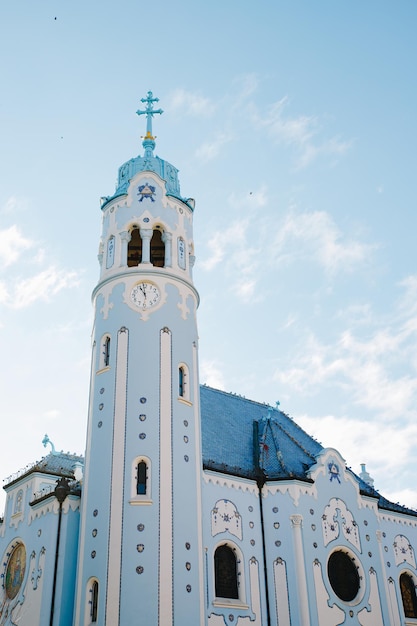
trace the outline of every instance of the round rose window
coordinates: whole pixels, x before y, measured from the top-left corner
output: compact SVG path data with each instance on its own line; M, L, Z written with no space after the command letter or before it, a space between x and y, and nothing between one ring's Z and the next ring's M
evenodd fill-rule
M24 578L26 563L26 551L23 544L18 544L13 550L10 556L7 566L5 580L5 584L6 594L9 599L14 599L18 593Z
M329 558L327 567L328 571L329 580L333 590L340 599L345 602L350 602L354 600L359 592L360 584L360 579L357 567L350 556L345 552L341 550L333 552Z

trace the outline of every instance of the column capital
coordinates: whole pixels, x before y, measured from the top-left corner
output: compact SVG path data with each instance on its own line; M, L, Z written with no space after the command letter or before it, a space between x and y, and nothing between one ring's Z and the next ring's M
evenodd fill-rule
M144 228L140 228L140 235L143 240L146 239L150 240L152 237L153 233L153 229Z
M290 516L290 519L293 527L301 527L303 518L304 517L300 514L294 514Z
M131 232L129 231L121 231L120 233L120 237L122 241L125 241L130 242L131 238Z

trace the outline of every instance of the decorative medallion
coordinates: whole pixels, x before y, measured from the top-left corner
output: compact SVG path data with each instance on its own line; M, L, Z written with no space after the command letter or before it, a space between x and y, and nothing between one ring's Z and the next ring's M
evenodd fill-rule
M393 545L394 549L396 566L402 564L400 563L406 562L412 566L412 567L416 568L416 562L415 557L414 550L410 542L406 536L400 534L395 537Z
M332 461L328 463L328 468L330 480L331 483L335 479L340 485L340 477L339 468L337 464Z
M26 553L25 546L20 543L15 547L11 553L7 566L5 578L5 588L7 597L11 600L15 598L19 591L24 578L26 567Z
M325 508L322 517L322 527L324 544L325 546L339 537L341 529L345 539L361 551L359 532L357 524L353 517L352 513L347 508L345 503L338 498L332 498L329 503Z
M242 523L241 516L233 502L229 500L226 499L222 500L218 500L211 512L211 525L212 537L223 532L228 532L240 539L242 539Z
M139 202L141 202L146 198L150 199L153 202L155 202L154 196L156 191L155 187L147 183L143 184L145 185L139 185L138 190Z

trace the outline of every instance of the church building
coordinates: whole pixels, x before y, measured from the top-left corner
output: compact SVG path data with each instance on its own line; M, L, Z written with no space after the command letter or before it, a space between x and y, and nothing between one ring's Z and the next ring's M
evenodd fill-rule
M154 154L153 117L162 113L152 92L148 92L137 115L147 118L142 155L130 159L119 168L115 194L101 198L102 232L99 247L99 280L93 291L94 314L88 420L85 458L56 451L46 435L43 444L52 446L47 456L4 480L7 502L0 523L0 626L400 626L417 625L417 512L388 501L376 490L364 464L359 475L354 474L336 449L324 448L278 408L208 387L199 383L197 315L199 296L193 281L195 254L193 234L194 199L181 195L177 168Z

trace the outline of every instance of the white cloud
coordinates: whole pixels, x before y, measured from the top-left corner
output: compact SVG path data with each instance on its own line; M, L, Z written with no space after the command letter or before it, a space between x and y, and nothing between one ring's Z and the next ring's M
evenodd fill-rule
M9 299L9 295L6 284L4 281L0 281L0 304L5 304L7 303Z
M334 274L340 271L350 271L358 264L368 259L375 246L352 240L346 240L329 214L321 211L299 213L291 211L276 231L274 248L280 264L284 259L288 260L300 257L313 256L318 263L330 274Z
M220 364L213 361L205 361L203 360L200 364L200 378L201 382L217 389L224 390L224 379Z
M11 298L11 306L17 309L29 306L38 300L43 300L48 301L52 295L56 295L60 291L65 288L71 288L76 287L79 283L79 275L74 271L57 270L55 267L50 267L34 276L20 282Z
M290 102L286 95L282 99L270 106L268 114L263 121L263 125L268 127L270 130L278 139L290 144L295 144L299 146L307 144L317 132L317 122L316 118L303 115L292 118L284 116L284 111Z
M232 140L232 136L227 133L216 133L215 138L211 141L206 142L201 145L196 151L196 157L202 161L207 162L217 157L220 153L224 145L228 143Z
M407 502L412 501L410 497L399 498L387 493L384 485L389 482L393 473L403 473L409 464L417 442L417 426L414 422L399 429L398 425L381 424L376 421L360 421L351 419L345 415L337 417L332 415L321 417L305 415L297 418L297 422L308 432L319 440L324 447L330 446L336 448L348 462L354 472L359 475L361 469L360 464L365 462L367 470L375 481L375 488L394 501ZM412 497L416 502L416 493Z
M321 128L317 117L304 115L292 116L285 114L289 106L289 98L285 96L271 106L263 118L258 112L254 112L254 120L257 126L265 126L278 141L294 147L298 150L297 166L301 168L305 167L320 156L341 156L352 146L352 141L344 141L338 137L332 137L328 139L320 139Z
M8 214L14 213L23 205L22 200L19 199L15 196L11 196L5 203L2 207L1 210L3 213Z
M257 90L259 82L258 78L256 74L252 73L253 74L246 74L239 77L233 82L238 85L239 91L234 98L233 110L239 109Z
M228 202L231 207L237 209L241 212L245 209L245 213L265 207L269 201L267 185L262 185L258 188L250 188L243 192L238 193L232 192L228 198Z
M201 263L202 268L208 271L213 270L219 263L224 262L224 270L229 279L229 288L237 297L245 302L252 301L256 287L258 278L257 270L259 266L259 250L252 245L248 237L248 228L250 221L246 220L236 221L228 228L215 232L206 244L209 250L209 258Z
M220 228L210 236L206 244L208 252L199 267L210 272L222 262L224 272L228 279L229 289L243 302L258 302L263 295L256 287L266 272L260 271L261 266L271 268L284 266L299 260L306 261L314 260L331 277L340 272L351 272L356 267L369 259L373 246L345 238L329 215L325 212L301 213L292 210L282 219L279 213L266 216L263 208L269 201L266 187L262 186L257 190L229 195L228 204L234 209L238 209L241 217L224 228ZM264 246L266 239L270 245Z
M23 236L17 226L13 225L7 229L0 230L0 260L6 268L16 262L24 251L32 247L34 242Z
M221 262L222 262L227 252L228 261L230 261L235 249L240 249L245 246L246 238L247 221L235 221L226 229L219 230L212 235L207 244L210 252L209 258L201 263L201 265L205 270L210 271Z
M186 115L190 115L198 117L211 117L216 109L216 104L211 100L200 95L200 94L189 92L183 89L178 88L170 95L170 104L169 106L170 110L176 110L180 109Z
M277 371L274 378L284 385L297 391L312 395L321 390L337 387L349 396L349 401L376 413L380 419L387 423L399 417L404 421L415 419L417 396L417 377L409 372L410 363L417 370L417 361L413 357L417 351L417 320L416 311L412 308L404 308L404 302L408 301L417 284L415 277L410 277L402 283L406 290L405 296L398 301L388 319L386 315L379 319L375 314L369 316L371 332L366 333L367 327L357 326L355 335L351 327L342 331L336 343L324 345L312 332L303 342L298 352L286 369ZM408 369L404 369L406 362Z

